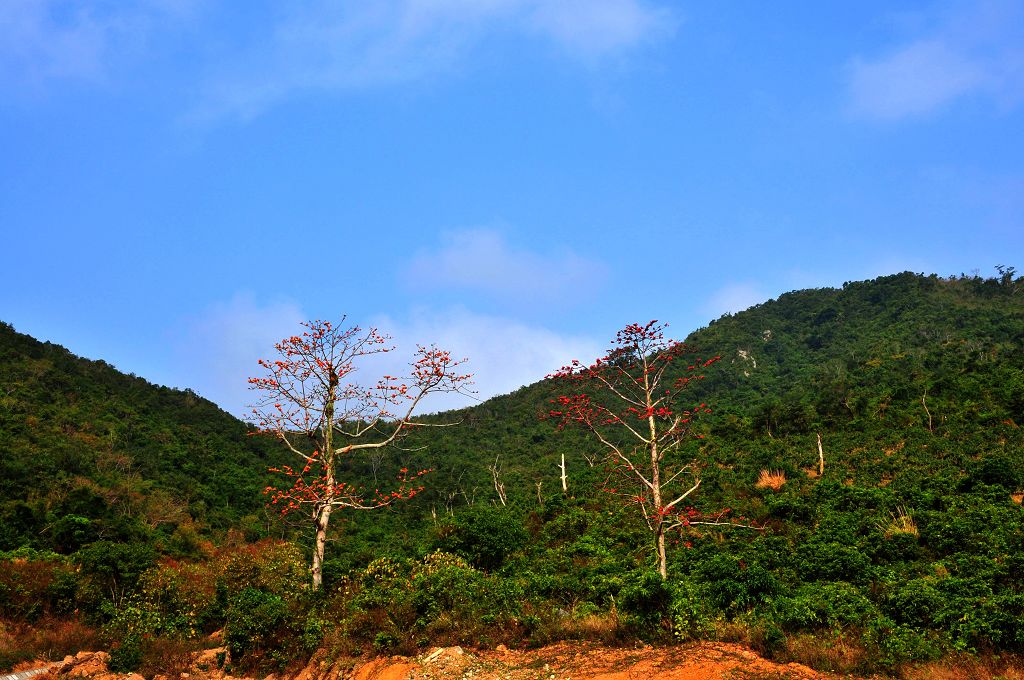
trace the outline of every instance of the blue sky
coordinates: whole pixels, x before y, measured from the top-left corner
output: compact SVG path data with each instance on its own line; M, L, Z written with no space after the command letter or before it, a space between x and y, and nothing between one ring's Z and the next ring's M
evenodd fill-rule
M796 288L830 286L898 271L993 274L995 264L1024 265L1024 2L692 3L655 0L419 0L248 2L189 0L7 0L0 4L0 318L25 332L164 384L195 389L235 413L244 413L246 379L277 338L293 333L302 319L340 317L392 332L403 360L418 343L436 342L470 358L482 398L534 381L573 357L592 358L625 323L659 318L681 336L711 320Z

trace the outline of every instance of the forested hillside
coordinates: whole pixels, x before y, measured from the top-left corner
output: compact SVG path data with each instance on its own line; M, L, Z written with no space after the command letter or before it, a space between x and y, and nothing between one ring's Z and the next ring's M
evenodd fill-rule
M71 557L40 554L0 578L0 615L14 622L69 618L69 592L85 602L76 617L113 647L119 667L155 670L158 656L200 645L203 634L222 627L235 664L278 668L323 646L334 655L417 648L431 643L538 644L561 638L680 640L708 638L745 641L763 653L841 672L896 672L902 665L950 656L1024 651L1024 591L1016 576L1024 567L1024 434L1024 279L1003 268L997 278L925 276L907 273L826 289L793 292L713 323L685 339L700 358L721 357L687 395L710 406L682 454L696 462L704 482L689 502L694 513L729 513L739 527L688 527L671 537L668 582L656 576L650 535L634 508L600 489L608 473L598 444L581 431L557 428L546 416L563 386L547 379L471 408L426 418L458 426L417 431L383 458L348 457L339 478L374 489L402 467L430 469L423 494L386 510L340 513L327 554L324 593L309 592L307 564L309 529L300 516L291 530L262 514L266 469L281 452L269 441L248 437L247 427L193 394L158 387L0 327L0 434L3 513L0 547L53 550ZM95 553L117 542L148 547L121 573ZM272 531L290 541L243 544ZM568 492L562 492L558 465L566 456ZM24 658L0 645L0 662Z
M272 464L275 447L266 439L249 437L246 425L191 391L156 386L139 377L124 375L105 362L78 358L63 348L19 333L8 324L0 323L0 502L0 550L27 546L69 553L95 540L159 542L169 550L175 542L183 549L207 528L260 527L263 504L261 491L268 481L266 468Z
M1010 273L997 278L944 278L906 273L831 289L796 291L719 320L685 338L700 356L723 356L692 389L693 402L707 402L715 411L702 422L709 433L708 454L725 455L756 477L758 468L809 466L817 460L815 433L822 433L834 464L846 465L846 454L860 443L889 445L909 438L957 457L949 469L970 467L960 458L1007 451L1006 435L1014 436L1024 417L1024 285ZM417 460L439 470L429 489L431 502L442 503L455 492L477 489L477 499L494 500L489 466L499 456L509 492L524 500L535 495L535 482L543 481L549 491L557 484L559 455L567 454L581 490L596 479L584 455L601 450L579 432L557 432L544 418L559 387L542 381L473 408L443 415L443 419L463 422L463 426L429 433L429 453ZM851 461L847 474L873 483L907 463L902 456L882 469L866 460Z

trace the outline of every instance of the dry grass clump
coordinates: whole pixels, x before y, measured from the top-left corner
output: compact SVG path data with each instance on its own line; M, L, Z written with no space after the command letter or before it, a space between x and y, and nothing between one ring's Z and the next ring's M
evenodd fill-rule
M971 656L949 657L933 662L913 666L904 669L900 676L908 680L1024 680L1024 661L1020 657L1001 655L994 657L975 657Z
M145 645L143 660L138 672L145 677L154 677L160 675L167 677L186 677L188 672L191 668L194 655L202 649L202 640L184 640L165 638L153 638Z
M755 485L756 488L769 488L776 491L780 489L787 481L784 471L774 471L766 469L761 469L758 480Z
M58 660L69 654L74 654L79 651L101 649L99 630L85 624L78 618L62 619L45 616L31 625L19 622L0 622L0 668L8 668L27 661L50 660Z
M619 620L615 611L607 613L597 613L585 615L571 620L563 624L567 637L604 642L610 642L615 640L619 631Z
M878 523L879 529L888 537L899 534L908 534L917 537L919 534L918 528L914 520L910 511L904 506L898 506L895 512L891 512L889 520L883 520Z
M845 674L859 674L868 668L870 664L867 651L858 639L842 636L838 638L826 637L819 637L809 634L790 635L786 640L785 648L779 656L789 661L795 661L820 671Z

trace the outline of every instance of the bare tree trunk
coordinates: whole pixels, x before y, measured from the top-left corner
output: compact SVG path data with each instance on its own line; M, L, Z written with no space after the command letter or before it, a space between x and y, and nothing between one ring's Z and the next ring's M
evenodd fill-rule
M817 443L819 455L819 470L818 468L819 477L823 475L825 462L824 459L822 441L820 433L817 433Z
M382 450L374 450L376 451L371 451L368 457L371 465L372 474L374 479L374 484L378 485L378 472L384 460L386 453Z
M543 509L543 500L541 492L541 488L544 481L536 481L535 484L537 493L538 503Z
M928 419L928 429L930 433L933 433L933 424L932 415L929 410L926 403L927 389L926 387L921 399L923 407L927 415Z
M667 557L665 543L665 536L664 525L660 520L657 525L656 534L659 564L659 574L663 580L667 580Z
M322 577L323 565L327 535L327 529L332 508L329 504L322 507L315 523L316 530L312 564L312 585L314 592L319 591L322 586Z
M488 467L492 473L494 487L502 506L506 506L507 497L504 484L500 480L499 455L496 459L495 464Z
M566 471L565 456L563 452L561 455L561 465L560 463L561 476L560 476L563 494L567 493L567 475Z

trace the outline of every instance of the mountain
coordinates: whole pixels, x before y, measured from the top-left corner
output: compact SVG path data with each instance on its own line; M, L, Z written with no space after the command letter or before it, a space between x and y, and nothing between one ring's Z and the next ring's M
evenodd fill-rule
M419 429L384 458L350 456L338 479L372 488L385 485L399 467L431 469L423 494L385 510L335 513L322 593L310 594L304 554L309 530L292 531L266 517L261 491L282 451L192 392L158 387L0 325L0 550L29 546L72 555L8 561L0 574L0 621L78 615L103 627L122 669L157 663L173 644L191 644L222 628L234 663L277 668L322 646L351 653L418 650L433 643L529 645L574 638L741 640L762 652L835 672L869 674L965 652L1024 652L1024 469L1024 279L1004 267L994 279L898 274L836 288L796 291L716 321L685 338L699 357L720 356L688 395L713 409L694 426L706 437L690 443L681 460L700 467L703 483L692 498L694 516L731 510L739 526L689 526L671 538L667 582L652 571L652 536L633 505L600 490L606 474L598 446L581 431L559 430L544 416L561 386L548 378L471 408L426 417L458 426ZM0 636L0 668L24 658L25 638L5 648ZM565 455L569 490L562 494L558 465ZM252 541L273 532L290 542ZM198 545L208 538L219 539L219 548Z
M816 434L821 433L843 461L847 450L868 444L922 439L920 445L974 455L987 451L1007 451L1006 434L1014 438L1024 418L1024 283L1010 272L997 278L927 276L905 273L829 288L797 291L721 318L684 339L704 357L722 356L691 393L695 403L708 402L715 412L702 422L710 434L708 452L741 464L756 476L759 467L812 465L817 459ZM408 463L429 465L437 471L429 498L436 504L445 503L450 495L476 489L478 498L494 499L492 478L487 466L499 459L509 491L522 500L536 495L537 480L554 489L561 453L565 453L585 485L600 477L582 454L600 450L577 432L559 432L542 418L559 387L547 379L470 408L441 415L436 419L462 422L461 426L429 432L429 453L408 457ZM873 475L876 483L884 473L850 460L850 476Z
M817 464L816 436L821 433L830 470L842 469L844 479L876 484L938 472L957 484L983 456L1000 455L1008 460L1010 480L1023 473L1019 446L1024 407L1024 283L1005 268L997 278L928 276L904 273L832 288L796 291L718 320L685 338L704 356L722 355L693 393L693 401L710 403L714 412L700 424L711 435L700 453L708 467L703 500L715 504L733 487L752 483L763 468L781 469L792 476ZM0 493L4 531L0 533L0 549L27 543L69 551L97 536L171 535L181 527L219 530L242 525L254 536L271 528L262 510L267 467L286 459L272 442L248 436L247 426L191 391L160 387L18 333L0 324ZM494 477L504 484L510 500L522 504L560 489L558 463L566 455L572 492L589 496L605 474L595 456L600 451L582 432L558 431L543 417L559 387L544 380L472 407L427 418L460 423L457 427L426 430L384 463L367 458L352 458L345 475L371 488L399 466L432 468L425 494L395 512L352 519L347 531L367 531L386 543L399 544L407 538L409 523L456 507L497 502ZM896 458L882 452L895 446L904 452Z

